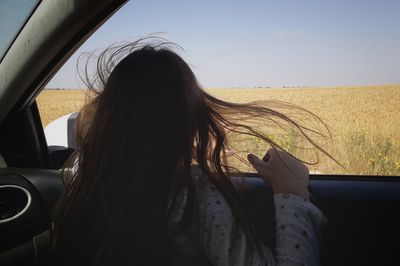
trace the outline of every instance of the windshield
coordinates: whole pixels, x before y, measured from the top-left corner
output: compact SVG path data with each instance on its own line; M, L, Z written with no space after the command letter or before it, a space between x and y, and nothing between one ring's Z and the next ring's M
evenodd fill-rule
M9 48L17 36L23 26L30 16L33 11L40 1L38 0L2 0L0 3L0 31L1 35L0 42L0 55L1 61Z

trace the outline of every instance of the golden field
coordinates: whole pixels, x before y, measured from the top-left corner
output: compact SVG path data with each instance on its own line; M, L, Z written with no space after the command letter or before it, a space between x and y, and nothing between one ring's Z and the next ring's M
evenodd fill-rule
M317 88L249 89L212 89L206 90L211 94L226 101L245 103L245 102L278 100L298 105L312 112L322 119L329 127L332 137L330 141L317 141L346 168L343 168L325 156L319 156L321 162L314 166L310 166L312 170L324 173L371 174L388 175L400 175L400 85L391 85L389 86L351 87ZM85 102L85 90L44 90L37 99L42 120L44 126L61 116L79 110ZM271 136L281 146L303 159L309 159L308 150L304 148L298 148L304 141L296 134L289 132L285 135L273 135L273 129L266 128L262 131ZM254 152L260 155L269 147L258 139L253 137L238 140L232 137L232 151L243 157L249 152ZM251 170L244 164L235 160L234 164L240 169L246 171Z

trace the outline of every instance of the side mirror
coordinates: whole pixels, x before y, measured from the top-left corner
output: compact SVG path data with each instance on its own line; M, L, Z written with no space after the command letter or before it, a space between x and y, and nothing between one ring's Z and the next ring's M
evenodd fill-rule
M78 111L61 117L55 120L48 125L44 130L45 135L53 168L58 169L62 168L64 164L68 158L73 152L77 147L75 135L75 127Z
M75 129L75 125L78 114L78 112L74 112L76 113L71 113L63 116L55 120L48 124L44 130L45 135L48 146L61 146L67 148L76 149Z

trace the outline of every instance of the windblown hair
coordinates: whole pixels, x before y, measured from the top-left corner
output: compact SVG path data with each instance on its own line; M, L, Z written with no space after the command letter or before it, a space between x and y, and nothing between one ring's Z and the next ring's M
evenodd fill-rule
M245 233L250 246L257 249L261 244L274 245L257 233L254 219L246 212L246 201L243 196L246 192L232 182L233 168L228 164L226 151L229 147L227 135L232 132L254 136L275 147L280 148L270 137L242 121L250 120L273 124L279 127L285 125L304 137L317 149L329 155L308 136L320 132L306 126L263 103L241 104L227 102L213 97L202 90L188 64L176 53L170 49L171 44L158 41L148 45L149 40L143 39L133 43L111 46L101 53L97 61L97 75L92 82L86 67L85 76L92 98L81 111L77 126L78 149L70 161L78 164L64 194L55 217L54 252L58 263L64 265L170 265L170 246L171 236L168 232L168 224L182 192L187 192L187 203L184 209L182 228L192 220L195 189L191 173L192 164L196 164L224 196L230 207L234 217ZM299 107L275 102L286 109L304 113L318 121L317 117Z

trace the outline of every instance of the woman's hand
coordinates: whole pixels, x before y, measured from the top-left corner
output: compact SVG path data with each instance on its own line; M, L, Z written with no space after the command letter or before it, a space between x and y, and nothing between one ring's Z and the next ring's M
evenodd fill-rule
M286 152L276 149L269 148L262 160L253 154L248 154L248 160L253 166L262 178L271 185L274 193L288 193L297 195L309 200L308 182L309 180L309 170L303 163Z

